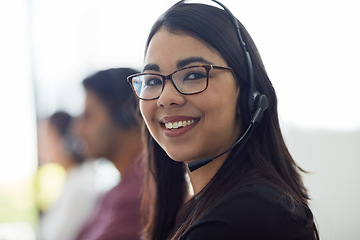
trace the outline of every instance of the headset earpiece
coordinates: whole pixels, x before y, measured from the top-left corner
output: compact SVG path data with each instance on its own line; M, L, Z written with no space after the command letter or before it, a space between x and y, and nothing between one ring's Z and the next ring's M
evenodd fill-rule
M267 95L262 94L258 94L260 93L256 92L256 96L255 101L256 109L254 113L252 113L252 117L251 122L252 123L255 125L259 123L261 121L263 114L268 107L268 100L266 96Z
M84 157L83 146L81 140L73 135L72 133L68 133L64 136L63 137L62 142L63 146L67 152L71 154L71 155L75 160L76 162L80 163L84 161Z

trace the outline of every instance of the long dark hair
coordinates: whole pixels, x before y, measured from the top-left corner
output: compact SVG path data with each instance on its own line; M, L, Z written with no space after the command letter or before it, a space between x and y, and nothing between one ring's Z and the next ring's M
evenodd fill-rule
M286 146L280 129L277 111L277 98L273 87L268 77L259 53L253 41L245 28L240 24L240 29L252 59L254 70L256 88L261 93L266 95L269 101L269 106L261 121L246 144L238 151L238 147L234 148L220 169L204 189L185 204L187 193L186 171L184 164L171 160L151 136L149 132L145 129L148 144L149 160L148 179L155 184L155 197L145 192L143 205L148 209L144 216L147 221L145 232L145 239L161 240L170 238L177 239L188 230L190 226L217 202L220 198L234 189L252 182L265 182L272 185L288 196L302 211L312 225L313 218L308 206L308 196L307 191L303 184L300 174L301 170L295 163ZM181 32L201 40L218 51L233 70L237 83L241 90L240 95L248 95L248 83L246 66L244 62L244 54L238 41L235 30L225 12L218 8L201 4L192 4L178 3L163 14L155 23L152 28L147 41L147 47L156 32L162 27L173 33ZM246 108L241 107L241 115L249 117ZM242 104L243 98L239 97L238 102L239 108ZM314 236L318 238L316 228L314 224ZM246 124L244 120L242 129L246 129Z

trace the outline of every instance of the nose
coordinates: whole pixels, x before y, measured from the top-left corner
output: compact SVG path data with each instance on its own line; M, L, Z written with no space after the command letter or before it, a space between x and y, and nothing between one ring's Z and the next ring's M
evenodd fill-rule
M181 93L177 91L175 87L171 81L166 81L164 87L163 91L157 101L158 108L159 107L166 108L169 108L175 106L180 106L184 104L185 102L185 97Z

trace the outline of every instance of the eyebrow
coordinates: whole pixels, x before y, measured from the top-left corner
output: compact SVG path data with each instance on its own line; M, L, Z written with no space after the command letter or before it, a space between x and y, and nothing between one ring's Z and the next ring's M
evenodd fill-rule
M182 60L178 60L176 65L178 69L179 68L182 68L192 63L197 62L207 64L213 64L210 61L206 60L202 57L190 57Z
M202 57L190 57L188 58L187 58L180 60L177 61L176 65L178 69L182 68L192 63L198 62L197 63L209 64L213 64L213 63L207 60ZM151 70L153 71L160 72L160 68L158 64L146 64L143 69L143 72L147 70Z
M160 72L160 68L159 65L155 64L146 64L143 69L143 72L147 70L150 70Z

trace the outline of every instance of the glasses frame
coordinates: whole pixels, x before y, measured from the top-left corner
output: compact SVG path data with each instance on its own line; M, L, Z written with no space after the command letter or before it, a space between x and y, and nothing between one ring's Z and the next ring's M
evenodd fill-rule
M168 75L164 75L156 73L140 73L131 75L127 77L127 81L129 82L131 86L133 91L138 98L142 100L153 100L158 99L161 95L164 89L166 80L170 80L175 88L180 94L187 95L192 95L200 93L204 91L208 88L209 78L209 74L210 70L214 69L227 70L233 72L233 69L228 67L217 66L211 65L196 65L194 66L190 66L179 69ZM191 93L185 93L179 90L175 83L173 79L173 75L178 72L186 69L197 68L199 67L203 67L206 71L206 85L204 89L203 90ZM155 75L161 77L163 81L162 82L162 87L159 96L152 98L143 98L138 95L134 87L133 82L133 78L137 77L138 76L143 76L145 75Z

